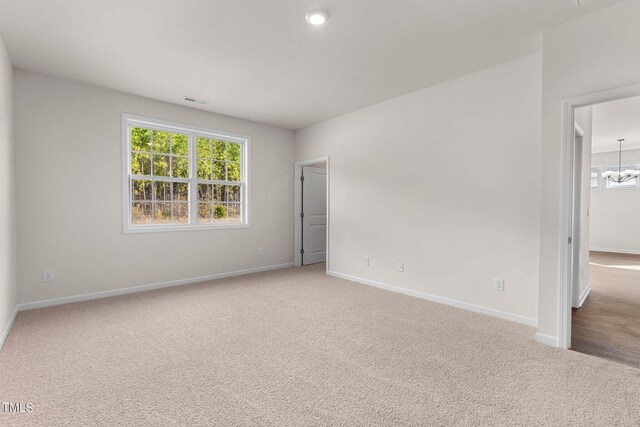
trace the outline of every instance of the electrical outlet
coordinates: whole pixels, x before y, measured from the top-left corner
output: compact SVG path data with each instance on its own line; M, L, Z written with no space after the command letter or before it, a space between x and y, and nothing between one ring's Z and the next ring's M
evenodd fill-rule
M53 282L54 280L54 272L52 271L44 271L43 274L43 281L46 282Z
M398 272L404 272L405 270L404 262L399 262L398 265Z
M365 266L369 266L370 262L369 257L367 256L365 256L363 260L364 267Z
M260 256L264 256L264 250L263 248L259 248L258 251L258 255Z
M504 291L505 285L505 280L502 278L496 278L494 282L494 289L498 291Z

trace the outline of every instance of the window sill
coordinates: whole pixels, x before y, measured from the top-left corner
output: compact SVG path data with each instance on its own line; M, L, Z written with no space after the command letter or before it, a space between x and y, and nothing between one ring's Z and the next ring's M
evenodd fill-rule
M221 224L219 225L195 225L173 226L126 226L123 230L123 234L157 233L168 232L176 232L199 231L212 230L235 229L251 228L251 224Z

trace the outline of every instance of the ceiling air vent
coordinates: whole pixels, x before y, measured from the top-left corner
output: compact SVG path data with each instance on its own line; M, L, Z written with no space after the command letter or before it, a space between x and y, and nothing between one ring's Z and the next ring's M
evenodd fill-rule
M208 101L207 101L191 97L187 96L183 97L184 101L196 103L201 104L207 104L210 102Z

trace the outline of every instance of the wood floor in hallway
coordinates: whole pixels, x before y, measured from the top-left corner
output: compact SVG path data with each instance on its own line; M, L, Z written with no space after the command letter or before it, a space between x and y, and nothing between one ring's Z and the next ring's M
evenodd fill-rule
M581 308L572 310L572 350L604 358L640 368L640 255L617 254L600 252L591 252L590 257L591 279L591 292Z

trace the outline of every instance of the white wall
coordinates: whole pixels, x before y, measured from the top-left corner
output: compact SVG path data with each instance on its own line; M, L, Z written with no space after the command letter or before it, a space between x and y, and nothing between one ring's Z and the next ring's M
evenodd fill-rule
M337 272L510 313L534 322L537 314L540 166L540 100L541 56L534 54L508 63L363 109L296 132L296 160L304 160L329 155L331 159L331 206L330 267ZM494 291L493 286L496 277L506 278L506 292ZM405 273L396 272L398 261L405 261ZM370 267L363 266L363 256L370 256Z
M18 233L19 299L21 303L168 281L292 262L292 191L294 152L292 131L210 113L23 71L15 71L15 130L17 149L18 211L20 215ZM251 209L252 227L247 229L189 231L123 235L121 116L123 112L251 136ZM42 283L42 270L54 270L54 283ZM258 247L264 248L265 256L258 256Z
M4 334L15 311L17 300L16 259L16 215L15 186L15 171L14 166L15 150L12 129L12 114L13 108L12 85L12 68L2 39L0 39L0 237L0 347L2 346Z
M573 303L574 307L578 307L582 297L590 287L589 243L591 234L590 227L590 208L591 194L590 185L591 163L592 141L593 117L593 108L590 106L580 108L575 110L575 120L585 134L581 137L581 168L579 168L581 174L580 215L580 219L579 223L580 227L579 239L576 243L576 249L579 250L579 260L577 273L579 282L579 287L573 299Z
M562 171L563 100L582 95L633 84L640 82L640 0L629 0L544 31L543 36L542 94L542 190L540 242L540 271L538 331L551 339L557 339L559 323L558 314L558 300L560 281L560 250L567 236L560 236L560 195Z
M591 218L592 230L590 246L593 250L603 250L617 252L640 253L640 223L638 214L640 210L640 188L624 188L601 190L593 190L591 197ZM618 152L592 154L592 165L599 166L618 163ZM623 151L623 162L635 162L640 163L640 150Z

